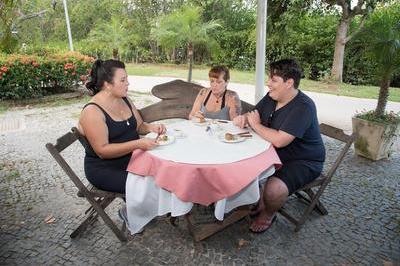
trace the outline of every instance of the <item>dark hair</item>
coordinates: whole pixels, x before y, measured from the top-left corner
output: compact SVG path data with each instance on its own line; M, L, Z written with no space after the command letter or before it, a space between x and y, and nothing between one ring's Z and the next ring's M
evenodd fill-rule
M215 66L210 69L209 73L209 77L216 78L218 79L221 74L224 73L223 78L226 82L230 80L230 75L229 70L226 66L218 65L220 66Z
M89 82L86 83L86 88L90 90L94 95L100 91L106 81L112 83L116 68L117 69L125 69L124 63L120 61L111 59L104 61L99 59L94 62L91 70Z
M297 89L299 85L300 81L300 80L303 76L303 72L301 67L299 65L295 59L285 59L270 63L269 68L269 74L272 78L272 76L277 76L281 77L285 82L289 79L293 79L294 81L294 88Z

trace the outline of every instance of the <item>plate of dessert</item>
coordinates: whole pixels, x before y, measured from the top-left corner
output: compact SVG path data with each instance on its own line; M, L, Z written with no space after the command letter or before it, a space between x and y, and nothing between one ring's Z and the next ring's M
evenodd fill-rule
M205 118L196 118L198 117L192 119L193 124L197 125L198 126L204 126L208 125L207 121L208 122Z
M160 134L156 140L158 144L162 146L163 145L167 145L173 143L175 141L175 137L171 135L163 134L161 134L161 136Z
M220 141L228 143L235 143L242 142L247 138L240 135L234 134L226 132L227 133L220 134L218 137Z
M148 138L156 138L156 142L161 146L170 144L174 142L175 141L175 137L171 135L163 134L157 136L157 134L153 132L146 134L147 139Z

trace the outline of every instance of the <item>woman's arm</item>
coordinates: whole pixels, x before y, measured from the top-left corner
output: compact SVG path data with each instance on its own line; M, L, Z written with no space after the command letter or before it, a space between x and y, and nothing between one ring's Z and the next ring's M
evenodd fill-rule
M202 116L200 113L201 106L204 100L207 90L208 89L204 88L200 90L195 100L191 111L188 117L189 120L193 118L193 117L197 117Z
M227 104L229 108L230 121L231 120L232 120L236 117L241 114L242 109L241 106L241 102L237 93L233 91L229 91L227 92L228 100Z
M286 146L292 142L295 138L296 137L284 131L280 130L278 130L266 127L265 126L261 124L260 116L257 110L256 110L254 111L249 112L247 116L248 122L252 129L260 136L264 139L272 143L273 146L277 148L281 148Z
M95 152L100 158L104 159L108 159L117 158L125 155L131 152L135 149L141 149L145 150L150 149L157 145L156 140L148 139L144 139L128 141L123 143L109 143L108 138L108 129L105 120L104 114L100 111L98 107L91 105L93 106L88 106L82 111L79 123L82 129L84 134Z

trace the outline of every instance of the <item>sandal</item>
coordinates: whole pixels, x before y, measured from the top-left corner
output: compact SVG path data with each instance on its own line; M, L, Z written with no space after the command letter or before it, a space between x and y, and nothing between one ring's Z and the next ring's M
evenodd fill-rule
M250 208L249 216L253 218L260 214L261 210L257 208L259 207L257 206L255 207L251 209Z
M253 233L258 233L256 234L263 233L269 229L270 229L270 228L276 220L277 219L277 215L275 214L271 220L270 224L268 226L265 222L262 226L266 226L265 227L258 231L254 230L250 227L249 230ZM255 222L256 221L252 222L255 223Z

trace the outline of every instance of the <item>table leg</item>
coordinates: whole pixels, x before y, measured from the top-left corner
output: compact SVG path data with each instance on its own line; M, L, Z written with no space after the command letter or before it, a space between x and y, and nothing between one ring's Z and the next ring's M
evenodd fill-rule
M228 226L236 222L249 215L250 211L250 205L245 205L247 206L242 206L238 208L229 215L222 221L198 225L195 225L193 217L190 213L184 216L187 221L188 229L196 241L200 241L205 239L222 230Z

